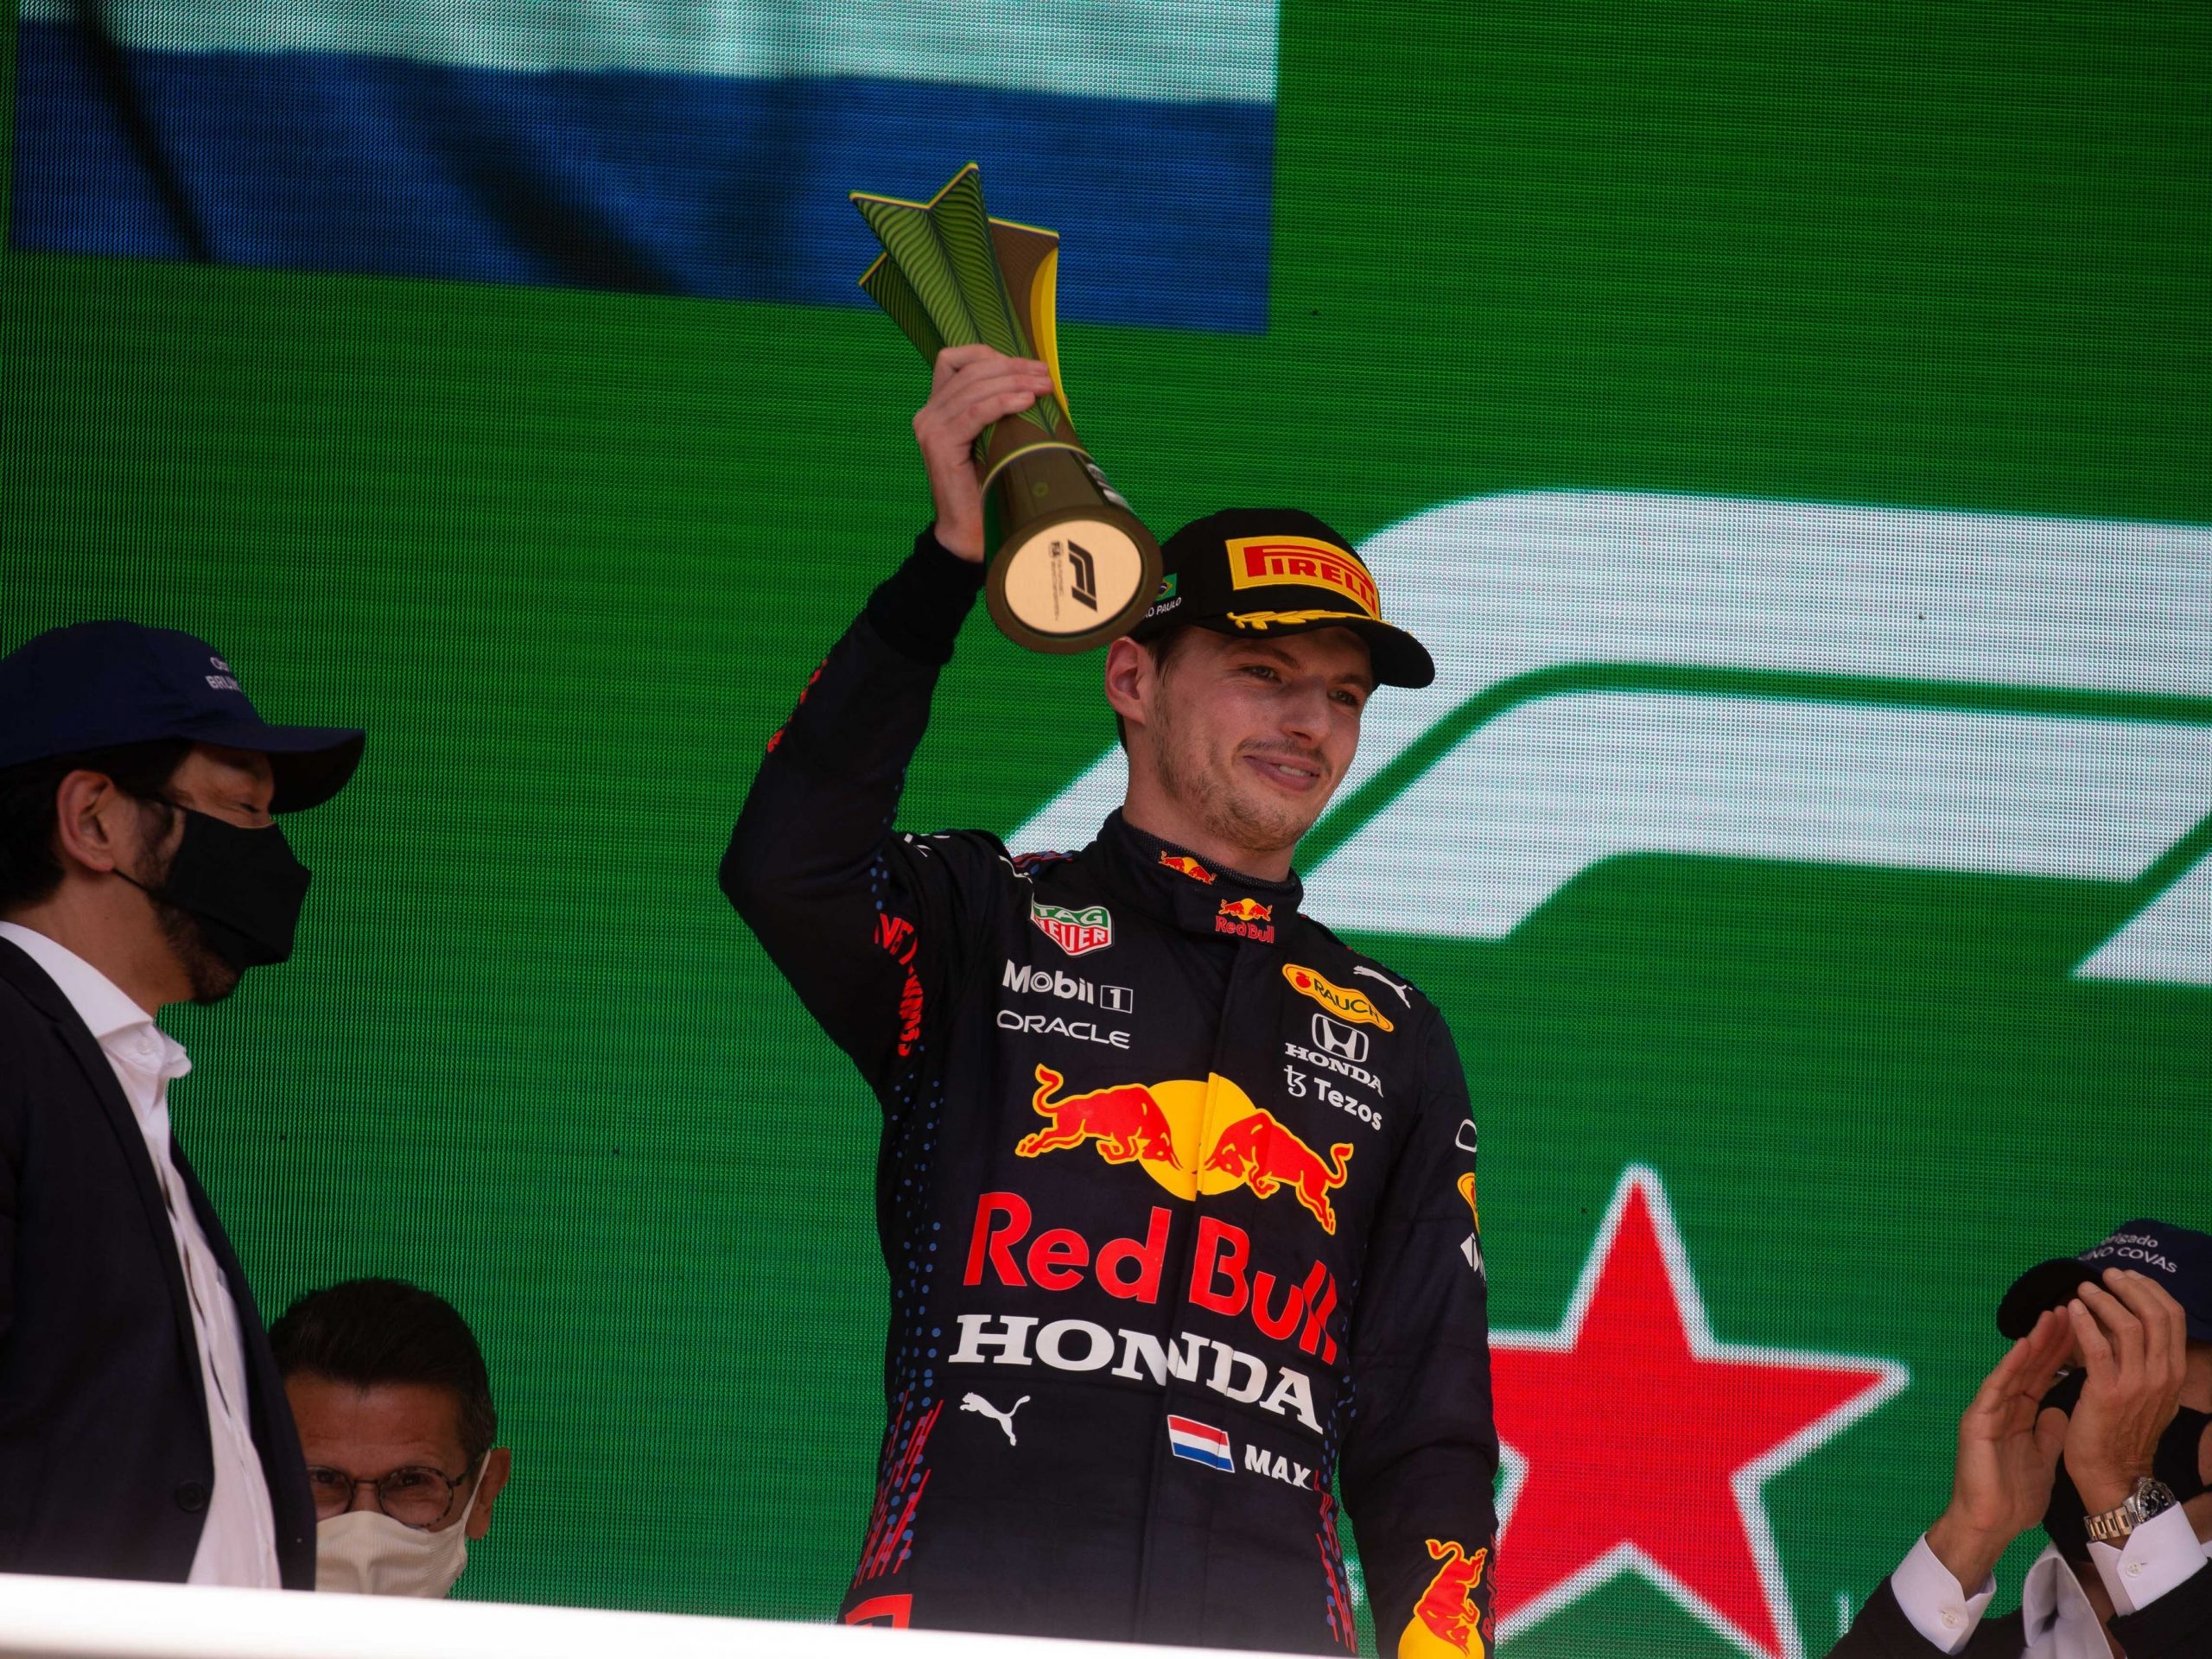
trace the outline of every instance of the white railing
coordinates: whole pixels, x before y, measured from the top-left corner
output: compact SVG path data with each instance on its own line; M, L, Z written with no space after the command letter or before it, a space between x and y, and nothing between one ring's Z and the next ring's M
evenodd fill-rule
M298 1593L0 1574L0 1654L13 1659L1197 1659L1205 1650L918 1630L889 1631L831 1625L487 1603Z

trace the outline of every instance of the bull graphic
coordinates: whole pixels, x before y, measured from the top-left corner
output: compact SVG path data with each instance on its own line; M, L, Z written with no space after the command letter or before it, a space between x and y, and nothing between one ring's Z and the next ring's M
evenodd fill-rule
M1112 1165L1137 1160L1165 1164L1179 1169L1168 1120L1151 1092L1141 1084L1115 1085L1054 1101L1050 1097L1064 1085L1064 1076L1040 1064L1034 1069L1038 1086L1032 1102L1036 1112L1050 1121L1050 1127L1023 1137L1015 1147L1017 1156L1033 1157L1096 1139L1100 1157Z
M1470 1599L1481 1583L1489 1550L1478 1548L1469 1556L1457 1541L1430 1539L1426 1541L1431 1557L1445 1563L1425 1590L1414 1609L1416 1618L1441 1642L1471 1659L1485 1659L1486 1649L1479 1629L1480 1610Z
M1258 1198L1268 1198L1281 1185L1292 1188L1302 1205L1332 1235L1337 1226L1328 1192L1344 1184L1349 1160L1355 1148L1351 1143L1332 1144L1326 1165L1305 1142L1262 1108L1222 1130L1203 1169L1223 1172L1243 1182Z

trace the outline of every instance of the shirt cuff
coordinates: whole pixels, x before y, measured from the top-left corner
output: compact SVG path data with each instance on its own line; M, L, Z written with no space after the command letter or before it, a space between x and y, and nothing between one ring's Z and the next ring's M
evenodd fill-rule
M2203 1568L2208 1561L2186 1512L2178 1504L2133 1529L2121 1548L2094 1540L2089 1545L2091 1557L2118 1614L2137 1612Z
M1995 1580L1992 1573L1974 1594L1967 1595L1950 1570L1944 1566L1929 1546L1924 1533L1891 1578L1891 1591L1909 1622L1934 1647L1946 1655L1956 1655L1967 1645L1995 1592Z
M920 662L940 664L950 662L956 637L983 584L984 566L949 553L936 539L932 526L918 536L911 555L871 594L865 613L882 639L903 655Z

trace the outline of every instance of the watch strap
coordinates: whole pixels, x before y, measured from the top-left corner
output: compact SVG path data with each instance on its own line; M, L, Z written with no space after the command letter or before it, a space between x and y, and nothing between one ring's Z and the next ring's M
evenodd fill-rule
M2117 1545L2123 1543L2137 1527L2175 1505L2176 1500L2171 1490L2151 1476L2141 1476L2123 1502L2109 1510L2085 1517L2085 1530L2090 1540Z

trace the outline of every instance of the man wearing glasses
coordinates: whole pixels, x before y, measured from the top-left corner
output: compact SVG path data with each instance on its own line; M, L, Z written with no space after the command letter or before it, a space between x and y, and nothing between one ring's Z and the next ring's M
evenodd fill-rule
M317 1516L317 1590L435 1598L448 1594L465 1567L467 1543L486 1536L494 1502L511 1475L511 1452L496 1445L497 1421L486 1369L470 1327L445 1300L402 1281L369 1277L343 1282L302 1297L271 1326L270 1341L299 1432Z

